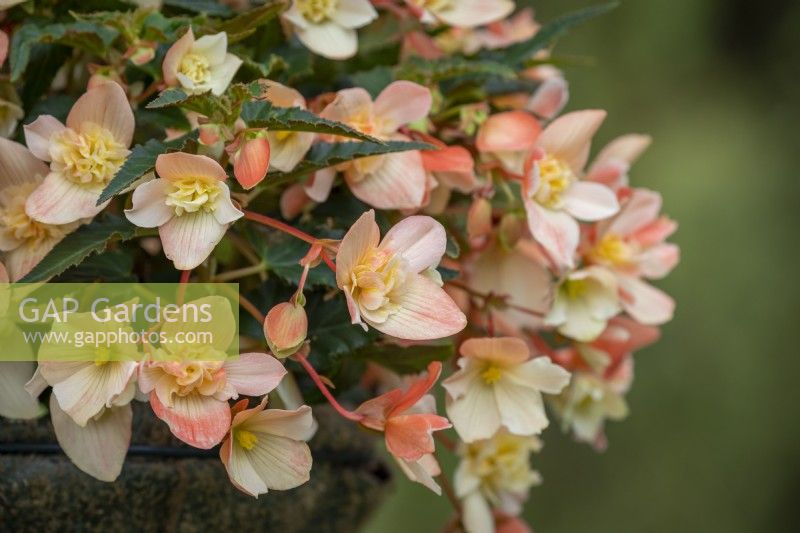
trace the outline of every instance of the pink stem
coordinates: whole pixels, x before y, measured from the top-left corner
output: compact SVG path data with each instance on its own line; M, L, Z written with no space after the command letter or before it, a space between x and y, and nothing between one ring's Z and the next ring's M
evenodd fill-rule
M349 411L339 404L338 402L329 391L317 372L303 355L296 355L295 358L304 368L314 382L317 387L334 409L343 417L351 421L359 422L363 419L363 415Z

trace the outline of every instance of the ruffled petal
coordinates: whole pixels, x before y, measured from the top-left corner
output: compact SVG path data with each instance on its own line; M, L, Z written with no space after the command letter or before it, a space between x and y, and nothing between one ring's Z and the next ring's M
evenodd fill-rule
M203 36L197 39L192 46L191 51L207 58L211 65L217 65L223 62L226 57L228 42L227 35L224 31L219 33Z
M215 204L215 208L212 212L215 219L219 224L225 225L230 224L243 217L244 213L233 204L230 194L230 190L227 184L223 182L219 183L220 193Z
M505 372L504 378L520 386L524 386L549 394L559 394L570 381L570 373L560 366L552 363L549 357L541 356L533 359L513 368L509 368Z
M211 70L209 83L208 86L213 94L218 96L223 94L230 84L233 78L243 62L240 58L233 54L227 54L223 62Z
M510 381L502 379L494 385L494 394L502 424L511 433L517 435L533 435L538 434L548 426L549 422L546 415L541 395L538 391L530 387L522 386Z
M409 414L411 415L392 416L385 425L385 437L387 449L392 455L407 461L416 461L435 451L435 445L432 434L435 431L450 428L451 424L446 418L433 414Z
M155 415L168 424L172 433L179 439L192 446L203 449L210 449L222 441L229 429L231 421L231 415L227 402L194 392L184 396L175 395L172 399L172 405L168 407L163 404L156 393L152 392L150 396L150 403Z

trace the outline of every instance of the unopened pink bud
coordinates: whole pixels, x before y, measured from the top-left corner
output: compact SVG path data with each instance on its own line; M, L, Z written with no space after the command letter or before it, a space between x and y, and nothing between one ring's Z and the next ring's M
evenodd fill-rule
M284 302L275 306L268 312L264 325L264 332L268 345L276 357L284 358L294 354L303 344L307 336L308 324L307 316L303 307L290 302Z
M232 156L232 161L234 169L234 174L237 180L245 189L249 190L262 181L266 176L269 168L270 152L270 146L268 140L264 137L258 137L253 139L242 139L241 144Z

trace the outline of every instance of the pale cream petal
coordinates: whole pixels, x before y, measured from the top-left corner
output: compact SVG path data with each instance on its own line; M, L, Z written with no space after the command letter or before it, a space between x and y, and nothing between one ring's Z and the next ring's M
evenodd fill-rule
M114 82L106 82L89 90L80 97L73 106L67 118L66 123L67 127L79 132L85 123L93 123L101 126L111 132L115 139L126 147L130 146L134 131L135 125L133 113L125 92L120 85Z
M26 202L26 213L32 218L40 222L59 225L72 223L87 218L92 218L105 208L110 200L105 202L98 206L97 202L103 187L88 187L74 183L58 173L50 172L40 186L31 193Z
M378 18L378 14L369 1L370 0L338 0L336 10L332 16L333 21L346 28L356 29L365 26L374 20Z
M294 410L269 409L253 414L242 427L250 431L260 433L266 433L298 441L305 441L310 439L315 430L311 407L304 405Z
M465 393L462 397L447 402L446 409L449 418L461 439L468 442L489 438L496 433L501 426L501 416L493 388L479 379L471 381Z
M354 195L364 202L378 209L413 209L421 207L426 193L427 176L423 166L421 156L418 151L407 151L361 159L361 163L374 162L368 171L360 172L355 166L348 169L345 174L347 183Z
M408 263L410 269L414 272L421 272L426 269L437 266L445 252L447 241L447 237L444 227L436 220L427 216L411 216L402 220L391 228L385 235L380 244L380 249L400 254Z
M356 30L345 28L332 21L327 21L320 24L311 24L305 29L297 28L297 36L301 42L313 52L329 59L340 60L351 58L356 54L358 45Z
M53 135L64 130L65 126L58 120L54 117L49 115L41 115L31 123L23 126L25 140L29 150L39 159L43 161L50 161L51 157L49 152L50 140Z
M369 250L378 246L380 237L380 231L376 223L374 210L369 210L361 215L345 235L340 244L336 258L337 273L337 285L341 288L350 283L351 270L358 264L362 256Z
M36 366L32 361L14 362L0 362L0 416L13 419L31 419L39 417L46 412L41 404L24 387L34 374Z
M174 209L165 203L169 182L164 179L155 179L138 186L134 191L132 197L132 209L125 209L125 215L129 221L139 227L154 228L164 224L175 215Z
M237 71L243 62L240 58L232 54L227 54L224 61L219 65L211 70L210 79L208 85L212 93L219 96L223 94L230 84Z
M42 179L47 175L49 171L48 167L23 145L0 137L0 190L11 185L19 185L30 182L36 182Z
M227 226L219 223L211 213L199 211L195 213L186 213L181 216L174 217L165 224L159 227L159 232L166 257L174 262L175 268L179 270L192 270L205 261L225 234Z
M192 46L191 52L206 57L211 65L217 65L223 62L226 56L228 43L227 35L224 31L216 34L203 36L197 39Z
M303 442L280 436L270 434L256 433L259 442L250 450L244 450L245 455L258 475L270 490L289 490L305 483L310 479L310 472L312 465L312 457L308 445Z
M511 381L501 378L494 386L494 393L498 411L503 425L510 433L518 435L533 435L539 433L549 425L541 395L538 391L530 387L518 385Z
M559 394L570 381L570 373L562 367L551 362L549 357L541 356L533 359L521 365L511 368L509 368L505 371L504 378L520 386L526 386L548 394Z
M273 356L263 353L244 353L235 358L227 360L224 365L227 383L233 386L238 394L250 396L261 396L270 392L276 388L287 372L283 365Z
M221 193L217 199L213 213L214 217L219 224L230 224L243 217L244 213L235 206L231 200L229 186L225 183L220 183L219 185Z

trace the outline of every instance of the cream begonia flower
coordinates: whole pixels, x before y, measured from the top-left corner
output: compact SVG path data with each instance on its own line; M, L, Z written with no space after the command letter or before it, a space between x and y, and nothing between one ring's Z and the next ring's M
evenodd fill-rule
M207 35L195 40L191 26L186 33L170 47L165 56L162 67L164 80L168 86L179 86L189 94L198 94L210 91L215 95L221 95L227 88L242 63L241 59L234 55L227 52L227 34L223 32L212 35Z
M457 28L471 28L488 24L501 20L510 14L515 9L515 3L511 0L405 0L411 9L415 11L424 23L431 23L440 22Z
M556 327L560 334L582 342L589 342L598 337L606 327L608 320L620 313L621 307L615 276L607 269L597 266L591 266L584 269L569 273L557 288L553 304L544 321L546 325Z
M606 420L621 420L628 416L628 407L624 396L627 386L620 388L614 382L605 380L601 377L588 372L576 372L573 380L569 387L559 397L553 401L553 405L563 420L565 426L570 427L578 440L596 444L599 438L603 440L602 431Z
M336 275L338 287L344 292L353 324L369 325L388 335L407 340L423 340L443 338L459 332L466 326L466 318L450 297L428 273L437 266L445 252L446 234L443 226L432 218L424 216L408 217L396 225L381 239L374 211L370 210L362 215L343 238L337 254Z
M508 516L518 515L531 487L541 483L541 476L531 468L530 459L531 453L539 451L542 446L541 441L535 436L520 436L501 431L489 439L477 441L463 446L460 451L462 459L454 475L454 487L457 495L463 504L463 522L467 533L490 533L495 531L495 518L492 510L497 510Z
M542 393L557 394L569 383L570 374L561 367L552 363L548 357L538 357L531 359L528 347L522 340L511 337L469 339L461 345L460 352L462 356L458 362L460 369L441 384L448 391L447 413L460 437L467 443L489 438L502 428L516 435L534 435L539 433L549 424L543 404Z
M80 222L57 225L39 222L30 217L26 211L26 203L28 199L41 184L48 172L47 166L39 160L24 146L9 140L0 138L0 246L7 268L10 281L15 282L22 278L65 236L79 226Z
M225 182L228 176L218 162L206 156L176 152L160 155L157 159L155 168L159 178L144 183L135 189L132 198L132 208L125 211L126 217L135 225L149 228L158 227L165 254L179 270L190 270L198 266L208 257L224 235L229 225L245 215L231 202L229 189Z
M232 483L240 490L255 497L273 490L288 490L303 484L309 480L313 460L307 442L315 431L311 408L304 405L295 410L265 409L267 401L266 396L258 407L246 410L247 400L242 400L232 410L232 421L228 438L224 441L220 450L220 456Z
M342 60L355 56L358 48L358 39L356 29L367 25L379 16L368 0L293 0L291 7L281 16L293 26L299 40L313 52L330 59Z
M307 153L316 138L316 134L309 132L277 131L268 131L267 136L271 151L270 166L282 172L288 172L294 169ZM306 110L306 102L302 95L296 90L273 81L265 80L267 87L265 99L276 106L290 108L295 107Z
M31 152L42 161L50 162L50 173L28 198L26 204L26 212L32 219L49 224L67 224L86 218L91 218L103 210L110 200L97 205L97 201L102 191L127 158L134 130L134 116L123 89L115 82L108 82L89 90L76 101L67 117L66 126L51 115L41 115L33 122L24 126L26 143Z

